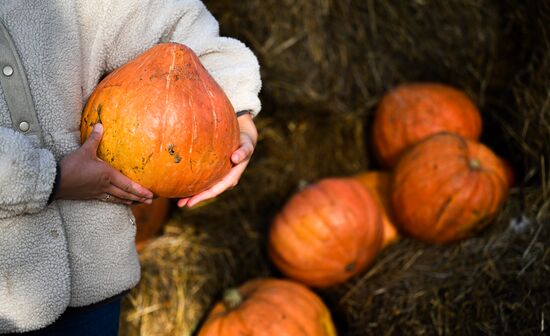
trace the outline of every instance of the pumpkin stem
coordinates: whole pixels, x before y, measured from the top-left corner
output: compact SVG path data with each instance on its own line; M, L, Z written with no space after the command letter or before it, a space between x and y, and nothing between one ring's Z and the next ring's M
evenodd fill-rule
M243 298L238 289L233 288L225 291L223 297L223 301L226 307L227 307L231 310L235 309L241 305L243 301Z
M481 162L477 159L470 159L469 161L469 165L470 169L475 170L480 170L481 166Z

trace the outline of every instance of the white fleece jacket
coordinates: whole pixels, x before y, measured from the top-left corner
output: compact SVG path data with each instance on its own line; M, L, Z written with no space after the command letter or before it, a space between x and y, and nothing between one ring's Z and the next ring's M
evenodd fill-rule
M134 286L140 278L140 267L134 244L135 224L129 207L94 201L78 201L58 200L47 206L47 200L52 188L56 171L56 162L79 147L79 124L83 105L102 76L123 64L155 44L164 41L173 41L186 44L198 54L203 64L226 92L236 111L250 110L256 115L260 109L258 94L261 83L257 59L248 48L236 40L219 36L217 22L199 0L1 0L0 5L0 18L8 29L23 63L45 142L41 149L35 140L13 129L3 92L0 87L0 333L34 330L50 324L69 306L84 306L108 298Z

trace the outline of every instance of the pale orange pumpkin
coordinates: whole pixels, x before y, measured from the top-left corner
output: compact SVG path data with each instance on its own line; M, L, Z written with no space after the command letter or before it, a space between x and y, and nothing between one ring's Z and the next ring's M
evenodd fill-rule
M393 167L400 156L405 150L428 136L443 132L454 133L476 141L481 133L482 123L480 114L474 103L465 93L447 85L432 83L411 83L398 86L383 96L377 108L373 125L373 139L374 151L381 164L386 167Z
M484 145L453 134L439 134L422 141L402 156L395 169L393 175L391 199L395 217L400 226L415 238L433 243L445 243L465 238L482 228L492 219L507 196L509 184L507 171L503 161Z
M381 247L383 235L380 210L374 197L354 179L334 178L327 178L309 186L295 194L277 215L270 229L269 242L269 253L274 264L287 276L314 287L326 287L344 282L352 276L364 270L377 254Z
M146 204L141 204L133 207L132 212L135 218L136 224L136 237L135 239L138 252L142 250L151 239L158 235L168 218L170 206L170 200L166 198L156 198L150 205Z
M183 45L175 43L163 43L155 46L110 74L98 85L89 99L82 116L81 135L83 143L91 132L94 124L103 123L104 133L98 151L99 157L131 179L162 197L187 197L198 193L208 188L227 174L232 166L230 156L239 146L239 131L236 116L231 104L221 88L209 74L193 51Z
M382 248L387 246L395 242L399 239L399 235L392 218L389 199L391 178L390 173L381 171L372 171L359 174L355 177L362 185L368 189L378 202L381 210L383 229L383 237Z
M246 283L238 289L231 289L226 292L222 301L216 304L208 316L198 335L203 336L237 336L246 335L263 336L286 335L321 336L335 336L336 332L329 311L320 298L310 290L303 285L286 280L268 279L256 279Z

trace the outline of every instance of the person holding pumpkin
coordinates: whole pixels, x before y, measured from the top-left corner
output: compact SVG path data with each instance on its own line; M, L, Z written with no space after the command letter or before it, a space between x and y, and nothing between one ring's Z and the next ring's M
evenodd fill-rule
M80 115L84 104L102 77L158 43L169 41L185 44L199 56L201 62L224 91L239 116L240 147L230 156L234 166L224 178L207 190L178 201L179 206L191 206L222 193L236 184L247 165L256 143L257 134L253 119L261 107L258 95L261 85L259 66L255 55L243 44L235 39L220 37L216 20L200 0L94 0L21 0L0 2L0 84L3 95L0 99L0 333L26 333L40 335L117 335L121 297L140 279L140 266L134 244L135 227L129 203L151 203L152 192L132 181L99 159L96 153L103 131L101 124L95 125L91 135L81 146L79 130Z

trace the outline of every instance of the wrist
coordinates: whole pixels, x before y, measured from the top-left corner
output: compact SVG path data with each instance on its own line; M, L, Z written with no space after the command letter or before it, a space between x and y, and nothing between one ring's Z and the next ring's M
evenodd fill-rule
M243 110L236 112L237 119L238 118L240 118L242 116L248 116L252 117L252 110Z

